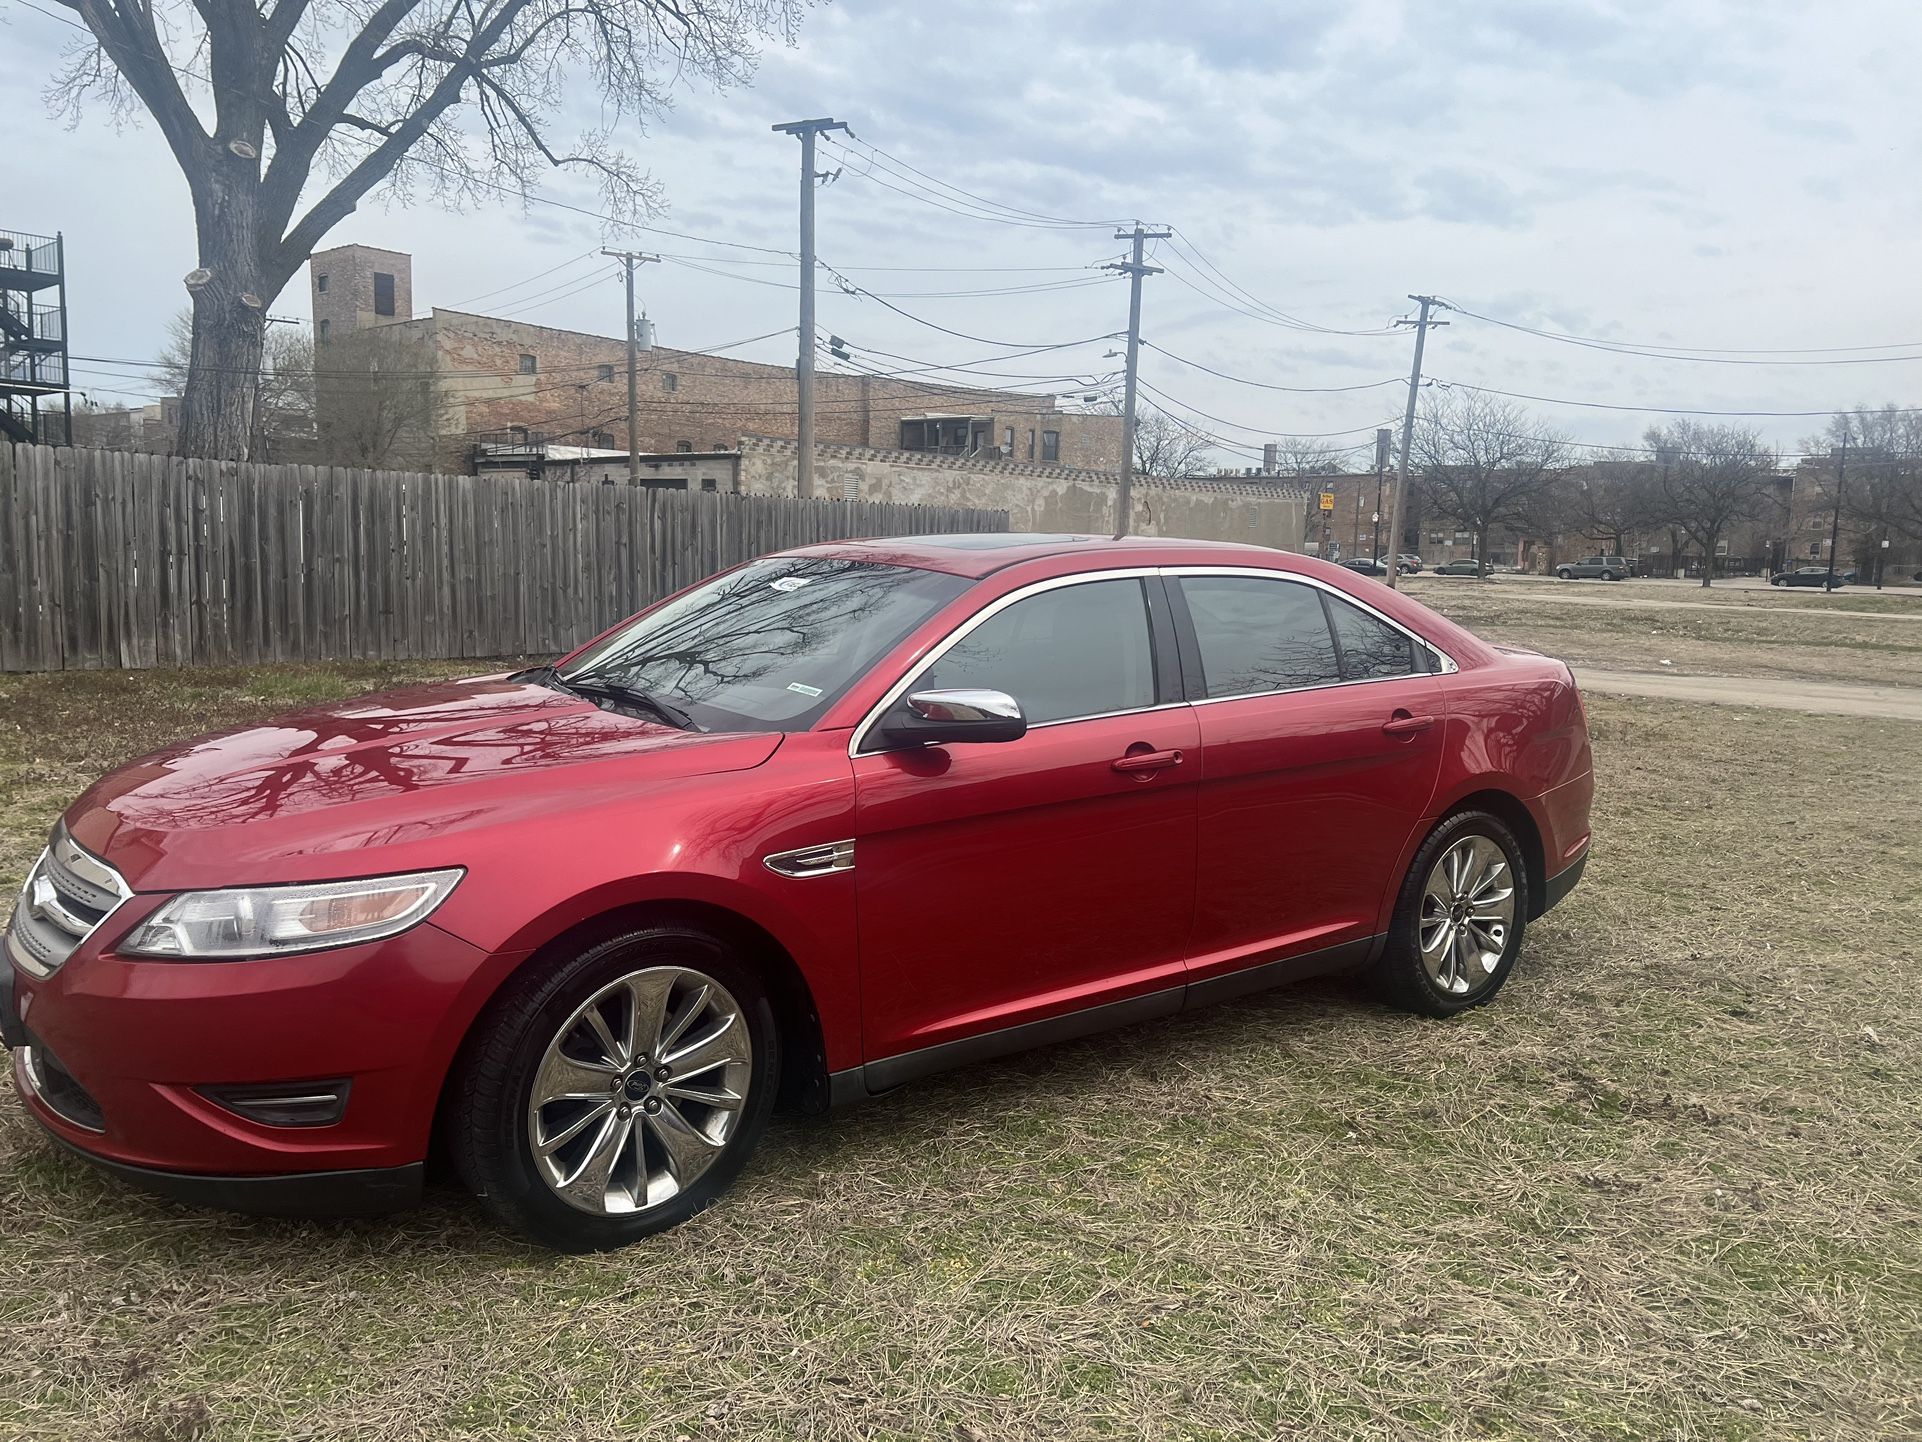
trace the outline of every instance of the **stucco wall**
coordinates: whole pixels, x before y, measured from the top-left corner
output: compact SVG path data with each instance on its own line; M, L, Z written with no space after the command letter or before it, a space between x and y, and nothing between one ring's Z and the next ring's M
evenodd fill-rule
M1102 533L1115 528L1117 482L1111 475L1064 467L925 456L907 452L827 445L818 447L815 470L817 495L855 499L1007 509L1012 531ZM1299 552L1307 498L1301 492L1270 483L1228 480L1136 481L1131 530L1140 535L1229 540ZM741 442L740 487L747 493L792 495L795 491L795 448L792 442L750 436Z

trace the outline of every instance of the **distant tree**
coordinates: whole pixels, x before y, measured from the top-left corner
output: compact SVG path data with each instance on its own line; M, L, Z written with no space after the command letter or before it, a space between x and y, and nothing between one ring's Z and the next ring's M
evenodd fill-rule
M315 427L314 343L311 332L304 326L279 325L266 327L252 410L248 456L264 460L276 459L293 442L311 440ZM158 376L170 395L183 395L189 380L192 349L192 310L181 310L170 319L167 340L157 357ZM175 439L177 452L187 453Z
M1586 464L1571 469L1567 475L1568 509L1577 530L1609 555L1630 556L1634 538L1660 526L1664 521L1659 467L1652 456L1625 451L1607 453Z
M1779 460L1754 429L1731 425L1715 425L1684 419L1648 430L1645 442L1657 456L1656 474L1662 512L1666 523L1701 547L1703 558L1702 586L1709 587L1720 542L1731 526L1764 515L1772 501L1771 483Z
M1862 407L1835 415L1821 433L1802 442L1804 451L1817 457L1848 445L1840 492L1842 517L1874 555L1868 559L1879 564L1881 542L1896 536L1922 540L1922 413L1890 404L1879 409ZM1836 494L1837 468L1831 463L1821 470L1822 483L1832 505Z
M47 91L55 112L76 120L90 95L103 99L115 121L151 115L187 184L196 217L198 261L185 280L192 299L191 349L179 445L183 454L238 458L246 456L269 305L330 230L384 182L456 205L496 192L524 195L545 167L591 172L616 215L646 210L659 201L656 184L612 142L616 125L658 113L677 82L738 83L750 73L756 42L768 34L792 37L804 0L275 0L57 0L78 15L94 38L71 54ZM557 141L554 128L570 115L597 116L577 141ZM573 80L588 75L598 107Z
M1276 473L1283 476L1300 477L1341 474L1344 470L1343 461L1345 454L1343 449L1313 438L1284 436L1277 440Z
M432 375L432 356L427 343L410 337L405 327L376 327L333 342L319 351L323 361L316 376L317 445L323 462L377 469L434 469L441 435L447 429L450 405Z
M1134 440L1134 469L1140 475L1147 477L1167 477L1191 474L1213 449L1213 441L1195 428L1177 418L1159 410L1144 410L1137 417Z
M1490 531L1499 526L1527 530L1531 516L1557 482L1557 470L1568 448L1565 437L1521 408L1480 392L1444 391L1417 421L1410 456L1429 502L1474 535L1476 557L1487 560Z

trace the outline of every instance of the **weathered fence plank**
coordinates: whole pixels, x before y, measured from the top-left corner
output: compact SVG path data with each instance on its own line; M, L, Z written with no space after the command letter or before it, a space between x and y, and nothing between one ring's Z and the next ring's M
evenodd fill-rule
M468 476L381 473L347 468L217 462L102 451L0 445L0 671L257 663L277 660L474 658L564 652L641 607L724 567L782 548L852 536L1006 530L1009 517L1000 511L554 483L515 474Z

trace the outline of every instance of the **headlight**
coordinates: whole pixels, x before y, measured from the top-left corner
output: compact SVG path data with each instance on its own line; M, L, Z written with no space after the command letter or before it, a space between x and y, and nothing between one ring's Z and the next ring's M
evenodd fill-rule
M188 892L172 898L114 949L122 954L179 959L241 959L335 947L393 936L423 920L444 900L464 874L459 868L439 871L314 884Z

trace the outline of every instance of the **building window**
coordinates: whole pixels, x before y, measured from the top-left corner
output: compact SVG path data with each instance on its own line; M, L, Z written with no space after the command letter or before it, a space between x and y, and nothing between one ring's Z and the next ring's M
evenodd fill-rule
M1041 435L1041 459L1045 462L1059 462L1060 432L1045 429Z
M327 293L329 286L329 276L325 273L319 273L316 279L316 289L318 293Z
M662 376L662 390L670 393L678 390L678 374L666 371Z
M518 356L518 372L523 375L533 375L537 373L537 361L535 355L523 353Z
M600 430L592 433L590 443L596 447L611 449L615 445L613 434L607 431Z
M1807 552L1808 556L1812 558L1819 558L1822 550L1822 543L1819 541L1812 541L1808 543Z
M1004 428L1002 449L1004 457L1012 458L1014 450L1015 438L1015 427L1009 426Z
M597 377L600 382L608 382L614 380L614 367L610 364L603 364L598 367Z
M717 452L728 450L728 443L724 440L717 440L711 443L710 450Z
M375 272L373 276L374 311L377 316L393 317L396 313L395 302L395 279L392 274Z
M1029 428L1027 435L1027 459L1034 460L1036 455L1036 432L1035 428Z
M330 322L326 319L320 319L317 324L317 339L322 345L329 342Z
M692 445L690 441L683 440L675 442L675 449L677 453L692 453Z
M703 477L700 482L702 492L715 492L719 489L716 479L709 477Z

